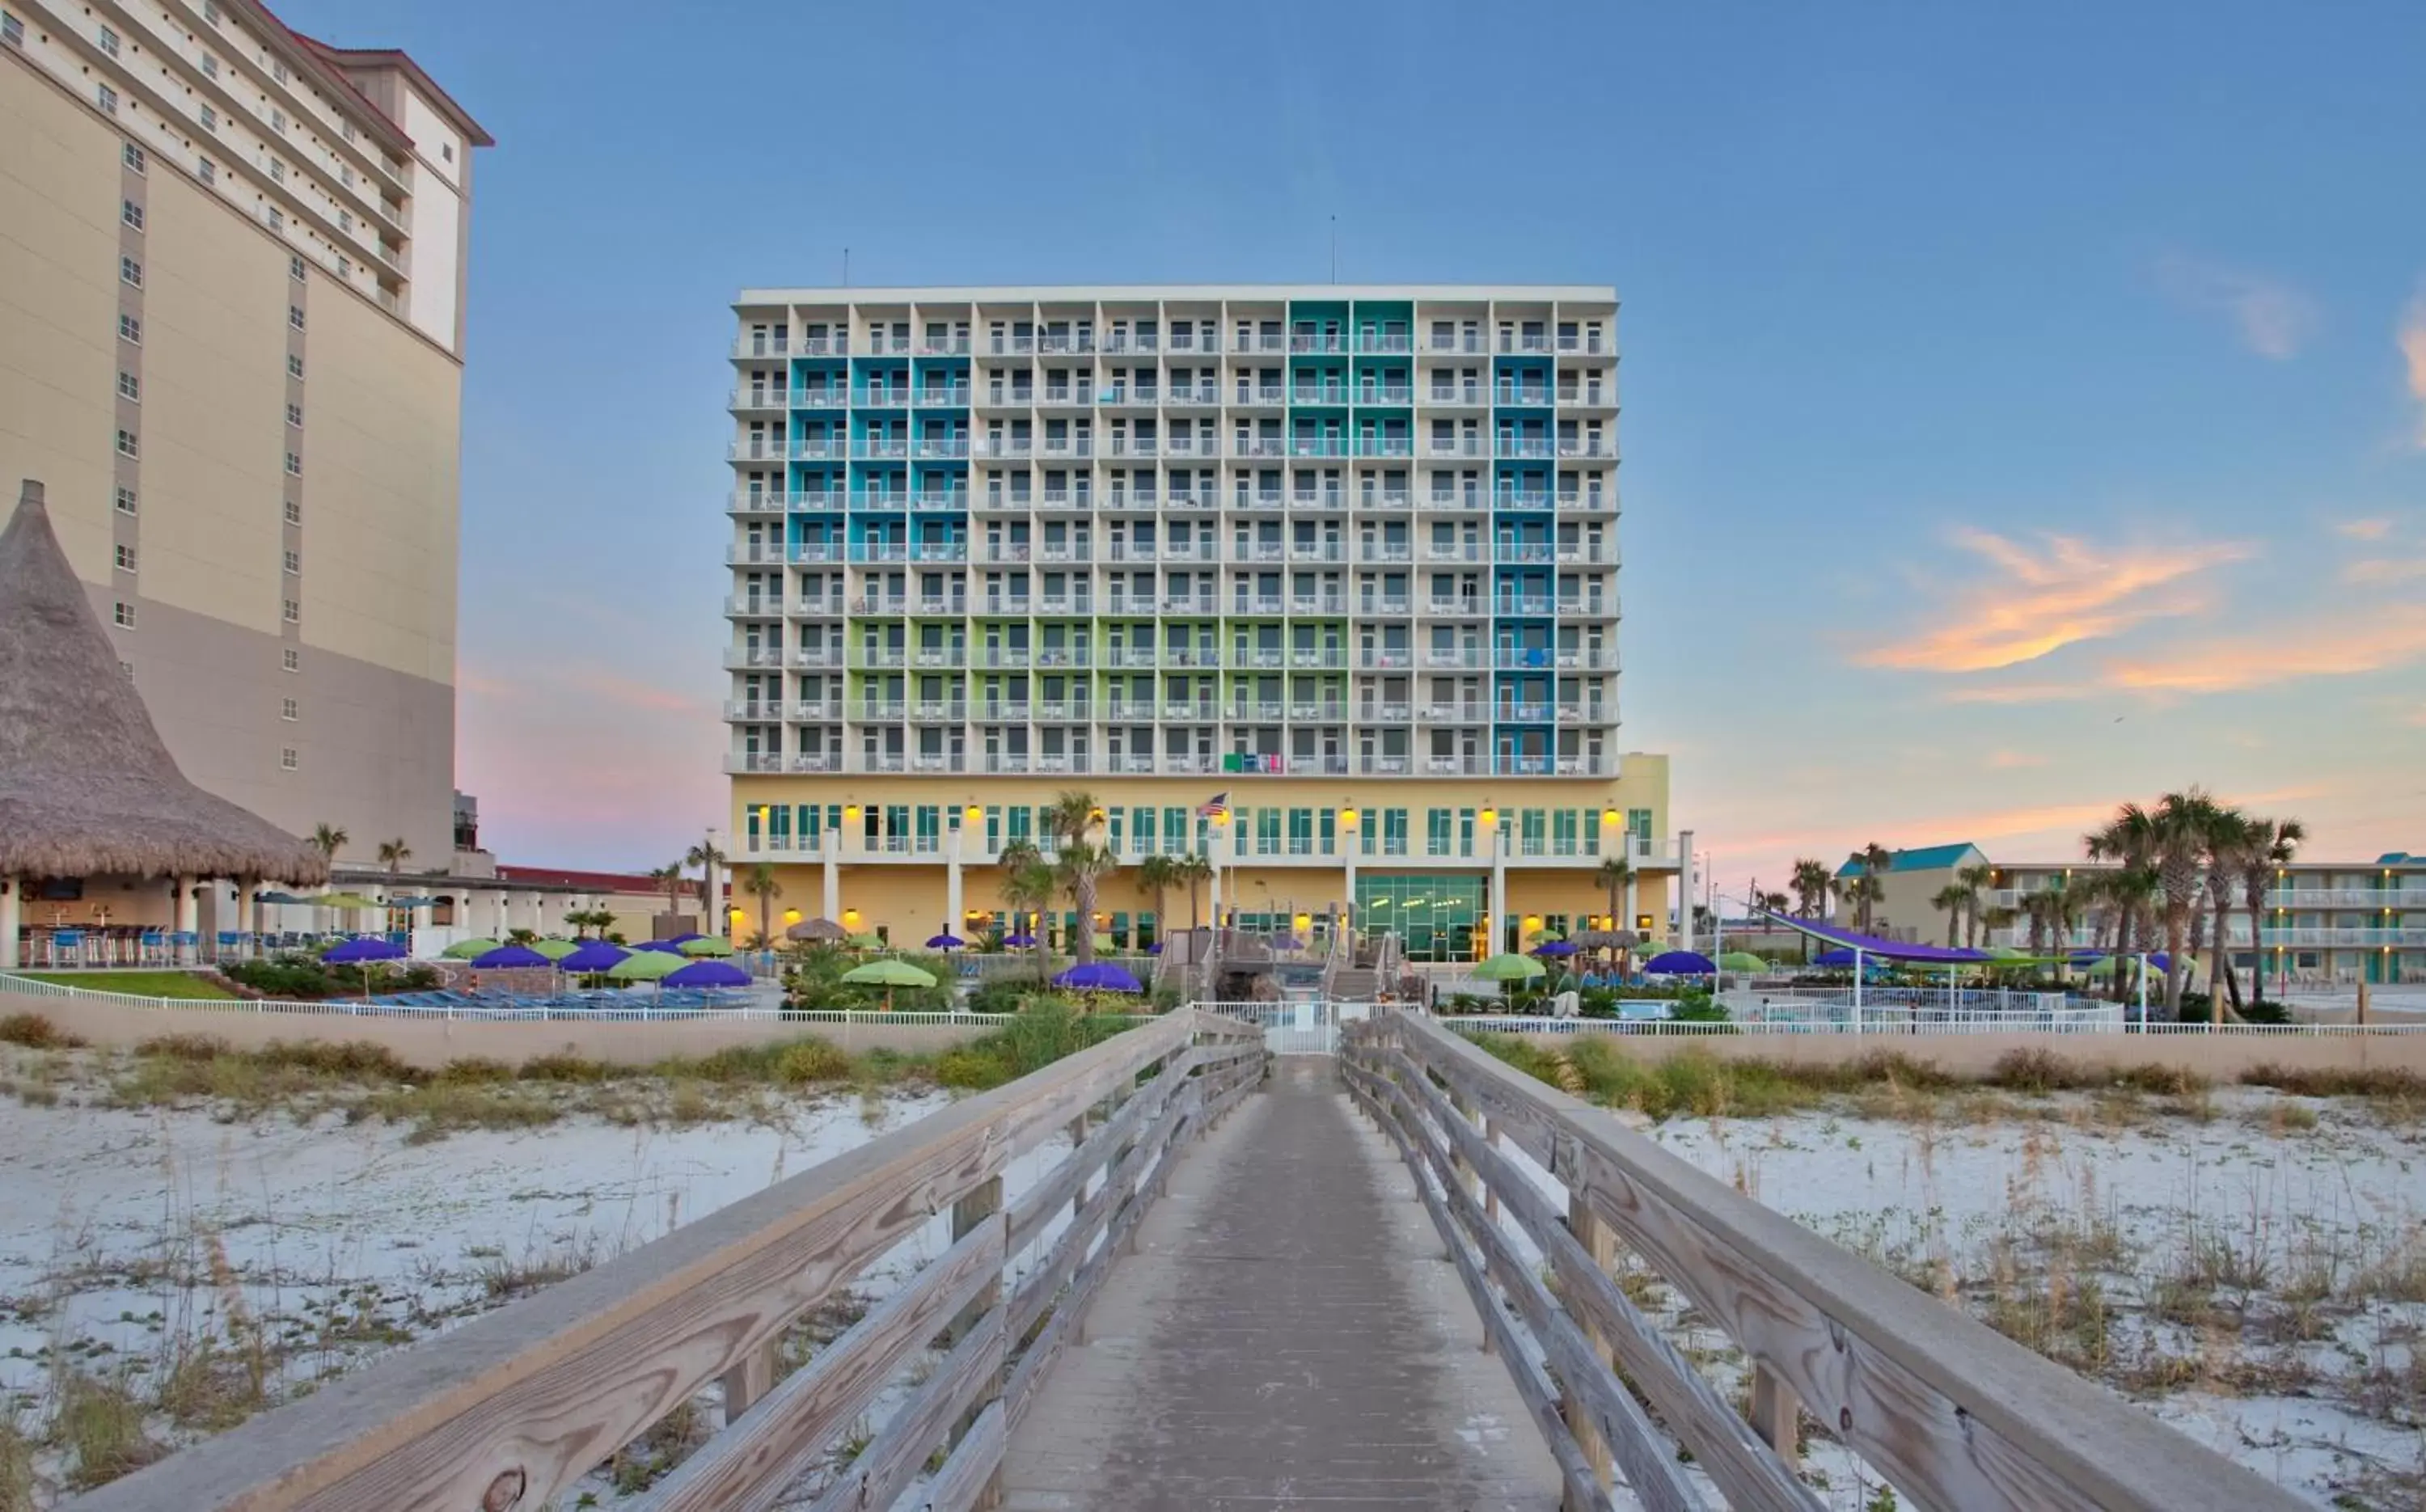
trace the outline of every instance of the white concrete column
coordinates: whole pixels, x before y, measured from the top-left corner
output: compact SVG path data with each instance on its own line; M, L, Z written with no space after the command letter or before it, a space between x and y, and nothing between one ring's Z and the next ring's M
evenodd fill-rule
M1506 925L1509 921L1509 909L1503 826L1509 822L1507 814L1500 814L1490 828L1490 893L1491 935L1485 956L1500 954L1505 951Z
M820 834L820 846L822 857L822 917L836 925L840 925L841 904L841 889L839 874L839 859L842 833L837 828L828 827Z
M944 932L956 936L964 913L963 865L968 826L963 818L956 821L947 852L946 898Z
M1689 952L1694 948L1695 934L1693 919L1693 906L1699 893L1693 848L1694 831L1682 829L1678 834L1678 880L1675 903L1678 948Z
M199 957L199 900L195 893L200 881L190 874L176 878L174 884L174 927L179 933L197 937L196 943L176 947L180 962L190 963Z
M13 971L19 968L19 932L21 925L22 879L12 876L0 875L0 970Z

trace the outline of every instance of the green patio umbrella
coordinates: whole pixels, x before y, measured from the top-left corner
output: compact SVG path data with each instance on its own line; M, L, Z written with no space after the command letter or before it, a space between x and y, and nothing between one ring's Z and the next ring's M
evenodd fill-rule
M1503 984L1538 978L1546 974L1546 969L1541 962L1527 956L1504 952L1487 958L1472 968L1472 974L1480 979L1499 982Z
M873 933L857 933L849 936L847 942L852 948L863 950L881 950L885 948L884 941Z
M339 909L365 909L386 908L384 904L358 893L339 893L303 897L299 900L299 905Z
M441 954L445 958L468 959L500 948L500 942L492 939L477 938L460 941L445 948Z
M551 962L561 959L581 948L579 942L559 939L551 938L534 941L528 948L548 958Z
M1756 973L1770 970L1770 964L1763 958L1748 952L1738 951L1725 953L1720 957L1719 964L1722 970L1732 973Z
M884 957L865 963L843 974L840 980L848 984L881 986L886 989L886 1011L892 1010L894 989L898 987L930 988L936 985L936 978L930 973L896 957Z
M709 936L701 937L684 941L678 947L681 955L692 957L729 957L735 954L734 948L724 939Z
M608 979L619 981L657 981L689 963L678 954L660 951L635 951L606 972Z

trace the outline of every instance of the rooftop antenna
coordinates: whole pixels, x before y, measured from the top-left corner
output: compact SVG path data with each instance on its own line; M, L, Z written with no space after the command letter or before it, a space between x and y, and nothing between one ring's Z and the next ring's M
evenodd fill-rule
M850 286L850 270L849 266L850 249L846 246L842 250L842 286L847 289Z
M1337 245L1336 216L1334 212L1330 217L1330 281L1334 284L1337 282Z

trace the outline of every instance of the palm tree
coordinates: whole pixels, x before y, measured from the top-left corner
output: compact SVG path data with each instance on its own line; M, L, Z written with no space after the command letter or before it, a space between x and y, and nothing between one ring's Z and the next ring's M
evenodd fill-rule
M1820 916L1829 893L1831 878L1824 862L1809 858L1799 858L1793 863L1789 886L1795 894L1797 902L1796 912L1806 919Z
M1156 854L1144 857L1135 869L1134 883L1140 895L1145 897L1153 904L1157 938L1168 935L1167 920L1161 904L1166 892L1182 884L1181 864L1178 859L1168 855Z
M757 948L764 949L772 940L771 900L783 895L783 889L777 879L775 870L770 863L760 861L753 865L747 877L746 890L756 898L758 906L758 921Z
M2113 956L2116 966L2113 987L2116 1002L2124 1001L2126 988L2122 958L2131 953L2132 929L2143 891L2137 886L2135 875L2143 870L2153 847L2154 819L2136 803L2123 805L2105 826L2083 836L2084 852L2091 861L2113 861L2117 867L2103 890L2111 897L2117 913Z
M2256 840L2256 823L2238 809L2219 805L2206 839L2204 888L2206 895L2199 918L2207 936L2211 1021L2221 1022L2225 994L2231 996L2237 1016L2240 996L2237 973L2229 969L2225 937L2232 898L2232 885L2241 852Z
M1871 931L1872 905L1884 897L1884 885L1879 877L1866 874L1839 880L1840 897L1855 909L1855 927L1858 932L1868 934Z
M1611 930L1631 927L1631 921L1622 914L1624 893L1634 874L1629 859L1622 854L1604 857L1595 872L1594 878L1604 889L1609 902L1608 915Z
M1210 857L1201 852L1189 855L1178 861L1177 880L1189 888L1191 909L1191 930L1202 928L1202 889L1213 881L1216 873Z
M1968 944L1975 949L1979 947L1983 933L1981 911L1987 891L1994 878L1994 869L1983 862L1959 869L1955 875L1955 882L1965 893L1965 909L1968 921Z
M392 877L399 873L404 862L412 859L413 853L407 842L400 837L380 843L377 852L379 861L385 866Z
M2264 966L2260 941L2265 897L2280 867L2287 865L2306 837L2304 822L2296 819L2277 820L2256 818L2249 820L2248 843L2237 856L2245 906L2249 914L2253 958L2250 1003L2263 1001Z
M1022 840L1006 846L1001 860L1006 872L997 888L1005 908L1011 911L1014 925L1022 913L1049 908L1059 890L1059 880L1054 869L1037 856L1033 844ZM1043 936L1040 933L1034 937L1039 981L1045 979ZM1013 846L1025 847L1025 858L1013 861Z
M1058 872L1062 886L1068 891L1078 918L1074 951L1076 965L1083 966L1092 963L1098 877L1119 866L1118 859L1106 847L1094 844L1092 838L1101 825L1105 814L1092 795L1077 789L1059 792L1046 813L1049 831L1059 838Z
M2204 790L2194 786L2186 791L2163 795L2153 813L2154 840L2152 854L2161 893L2167 953L2165 998L2168 1021L2178 1019L2191 917L2201 889L2201 869L2224 812ZM2220 1003L2211 1010L2220 1022Z
M350 836L344 828L323 822L316 825L308 844L322 853L325 860L332 860L339 849L350 843Z
M1867 844L1855 859L1862 870L1856 880L1860 886L1847 890L1858 910L1858 931L1870 933L1872 925L1872 905L1884 897L1884 877L1892 865L1892 854L1874 841Z
M1761 909L1772 914L1784 914L1788 911L1789 900L1787 893L1780 892L1770 892L1757 894L1755 900Z
M1969 893L1959 884L1948 884L1933 895L1930 901L1932 907L1945 913L1948 920L1948 947L1956 946L1969 900Z
M997 854L996 864L999 874L997 891L1009 915L1008 925L1003 931L1005 936L1022 933L1025 927L1022 922L1027 905L1015 904L1010 894L1011 884L1023 871L1043 861L1043 854L1033 840L1026 836L1017 836L1007 841ZM1039 907L1050 906L1048 896ZM1042 927L1040 916L1038 927Z
M647 874L653 884L666 895L669 915L680 913L680 896L684 889L685 862L678 861L674 863L654 868Z
M1979 915L1979 927L1974 939L1974 948L1981 948L1981 942L1992 939L1997 931L2008 929L2022 916L2019 909L1999 905L1991 905Z
M716 885L717 869L723 865L728 858L717 844L711 832L700 843L688 848L684 859L686 864L699 867L702 872L700 887L703 908L704 922L714 919L719 906Z

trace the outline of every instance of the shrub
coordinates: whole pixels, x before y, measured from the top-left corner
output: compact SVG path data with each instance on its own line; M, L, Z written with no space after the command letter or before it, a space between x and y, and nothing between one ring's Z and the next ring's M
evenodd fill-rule
M853 1068L850 1056L839 1047L821 1039L807 1037L784 1045L775 1061L775 1073L781 1081L794 1085L847 1079L852 1075Z
M46 1017L34 1013L18 1013L0 1018L0 1041L38 1050L75 1049L87 1043L82 1038L60 1030Z
M2011 1050L1997 1059L1986 1080L1992 1085L2013 1090L2037 1094L2081 1087L2088 1084L2078 1067L2043 1048Z
M983 982L969 992L962 1005L966 1012L993 1014L1015 1013L1027 1000L1038 996L1038 988L1032 978L1005 976Z
M491 1057L460 1057L449 1062L439 1070L435 1079L440 1083L463 1085L508 1082L516 1079L515 1068Z
M532 1057L523 1064L516 1074L521 1080L591 1083L602 1082L612 1078L615 1069L603 1062L584 1058L566 1052Z
M186 1034L158 1037L139 1042L136 1048L138 1055L203 1063L233 1053L233 1047L226 1040L213 1037Z
M1671 1019L1680 1021L1707 1022L1725 1022L1730 1021L1730 1014L1724 1005L1706 992L1698 989L1677 999L1671 1010Z
M355 1079L399 1081L414 1080L415 1071L386 1047L371 1041L321 1042L274 1040L246 1057L267 1067L294 1069Z

